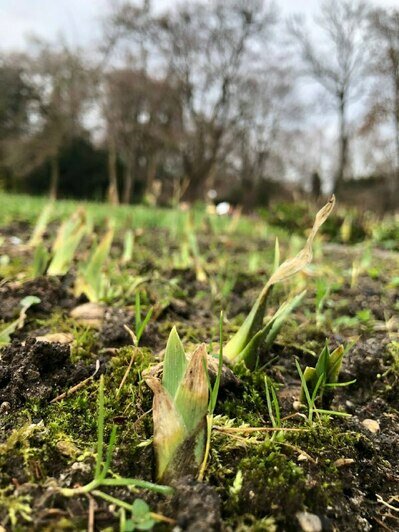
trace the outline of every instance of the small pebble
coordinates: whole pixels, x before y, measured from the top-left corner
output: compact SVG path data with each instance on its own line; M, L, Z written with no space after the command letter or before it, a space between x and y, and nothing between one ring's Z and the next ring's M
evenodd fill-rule
M370 431L370 432L375 433L379 432L380 428L378 421L371 419L365 419L362 421L362 425Z
M1 403L0 408L0 413L3 414L7 414L9 411L11 407L10 403L6 401L5 401ZM1 528L0 531L1 532Z
M80 305L76 307L70 312L70 316L79 322L95 329L101 329L104 318L105 317L106 307L98 303L89 302Z
M296 515L297 518L302 531L307 532L322 532L322 523L320 519L317 515L311 513L305 512L297 512Z
M293 409L297 411L299 411L301 408L301 402L296 400L293 403Z
M38 336L35 337L36 340L41 342L54 343L69 344L73 342L74 338L73 334L69 333L49 333L49 334Z
M348 458L342 458L335 460L334 465L338 468L345 466L350 465L353 463L354 463L354 459Z
M304 455L306 454L300 453L298 456L297 460L300 461L308 461L308 456Z

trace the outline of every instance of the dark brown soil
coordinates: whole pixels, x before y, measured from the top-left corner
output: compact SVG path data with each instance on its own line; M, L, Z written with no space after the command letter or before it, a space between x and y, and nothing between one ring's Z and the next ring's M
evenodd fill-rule
M14 410L28 401L48 402L60 392L89 376L93 371L93 367L84 366L80 363L76 365L72 364L70 358L70 346L55 343L39 342L29 337L24 343L16 341L4 348L1 354L0 365L0 402L3 413Z
M43 276L26 282L22 284L17 282L9 282L0 287L0 319L5 321L15 319L19 314L21 309L20 302L25 296L37 296L41 302L29 309L29 313L49 315L55 308L70 308L74 303L67 289L66 282L62 279L57 277Z
M170 502L170 508L175 516L177 526L182 530L189 532L216 532L220 531L222 527L221 512L221 502L219 497L214 488L189 477L184 477L174 484L175 494Z

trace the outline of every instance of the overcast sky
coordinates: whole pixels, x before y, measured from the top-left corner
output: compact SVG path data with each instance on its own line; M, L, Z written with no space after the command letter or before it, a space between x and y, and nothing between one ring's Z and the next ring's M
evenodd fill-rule
M71 46L86 45L94 41L97 35L99 20L107 10L110 0L0 0L0 49L20 49L26 45L26 37L32 34L51 40L55 38L62 33ZM298 12L310 16L316 12L321 0L274 0L280 8L284 15ZM177 0L153 0L153 6L160 10L177 3ZM399 6L399 0L375 0L374 4L380 6Z

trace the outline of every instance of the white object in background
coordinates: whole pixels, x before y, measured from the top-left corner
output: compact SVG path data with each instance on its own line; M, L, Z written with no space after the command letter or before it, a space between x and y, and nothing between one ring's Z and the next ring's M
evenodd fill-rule
M216 205L216 213L219 215L225 215L229 214L230 210L230 204L227 202L222 202Z

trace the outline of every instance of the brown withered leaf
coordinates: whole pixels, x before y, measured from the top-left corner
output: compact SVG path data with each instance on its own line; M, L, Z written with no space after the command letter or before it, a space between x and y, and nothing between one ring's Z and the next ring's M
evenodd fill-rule
M305 245L303 249L294 257L285 261L281 264L270 278L263 291L266 291L273 285L286 279L303 270L312 260L313 256L312 247L314 239L321 225L325 222L335 206L335 197L333 194L327 204L320 209L316 215L314 223Z
M176 393L175 400L175 404L177 409L182 416L188 433L192 433L197 427L200 421L206 416L209 397L209 389L207 375L207 354L206 345L203 343L198 346L192 355L188 363L185 373Z

